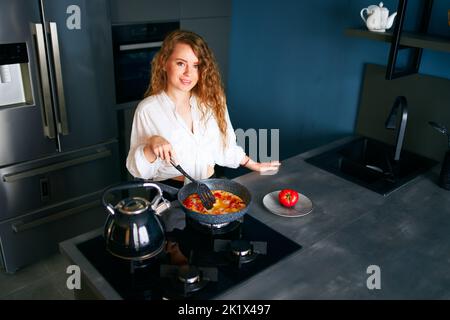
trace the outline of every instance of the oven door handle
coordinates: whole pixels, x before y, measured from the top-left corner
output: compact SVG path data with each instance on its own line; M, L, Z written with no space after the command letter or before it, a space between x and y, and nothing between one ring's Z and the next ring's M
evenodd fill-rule
M157 42L151 42L132 44L124 45L120 45L119 48L120 51L127 51L141 49L152 48L156 48L161 47L161 46L163 42L161 41Z

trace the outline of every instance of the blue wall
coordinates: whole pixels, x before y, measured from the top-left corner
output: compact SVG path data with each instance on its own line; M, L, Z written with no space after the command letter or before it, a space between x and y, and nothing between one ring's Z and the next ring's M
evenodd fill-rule
M321 0L316 1L280 0L233 0L229 72L227 87L228 104L234 128L280 129L280 158L283 159L353 133L356 119L363 74L364 63L387 64L390 45L386 43L345 36L344 29L351 27L361 27L363 23L359 15L360 9L379 2L365 0L343 1ZM450 53L432 52L425 49L422 60L421 73L450 78ZM448 0L435 0L430 30L435 33L450 35L450 28L447 23ZM418 17L418 6L422 0L411 0L409 6L405 29L413 29ZM392 12L396 11L398 1L388 0L383 3Z

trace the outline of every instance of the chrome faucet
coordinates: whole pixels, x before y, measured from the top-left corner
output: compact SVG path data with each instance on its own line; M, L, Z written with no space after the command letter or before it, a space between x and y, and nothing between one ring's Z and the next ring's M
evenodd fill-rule
M396 129L397 125L397 117L399 106L401 109L401 116L400 125L397 131L394 160L399 162L402 147L404 139L406 129L408 114L407 101L404 96L398 96L395 101L390 113L385 123L385 127L388 129Z

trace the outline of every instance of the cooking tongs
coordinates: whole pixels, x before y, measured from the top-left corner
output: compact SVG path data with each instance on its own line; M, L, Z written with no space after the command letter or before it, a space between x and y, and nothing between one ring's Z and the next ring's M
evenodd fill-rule
M214 195L207 185L199 181L194 179L188 174L184 171L180 165L175 163L172 158L171 160L170 158L170 163L181 173L187 178L197 185L197 193L204 207L208 210L212 208L214 203L215 203L215 199Z

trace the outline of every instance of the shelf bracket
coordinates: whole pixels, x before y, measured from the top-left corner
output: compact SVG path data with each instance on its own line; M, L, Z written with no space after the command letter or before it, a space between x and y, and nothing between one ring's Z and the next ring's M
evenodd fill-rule
M419 48L404 46L400 46L400 42L408 0L399 0L397 11L397 18L394 29L392 38L386 75L386 79L390 80L412 74L418 73L423 49ZM427 0L423 2L424 6L420 26L419 33L425 33L427 32L432 10L433 0ZM404 70L396 71L396 63L399 50L409 49L414 51L407 67Z

